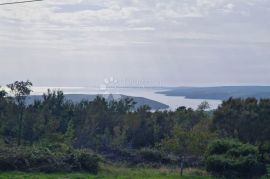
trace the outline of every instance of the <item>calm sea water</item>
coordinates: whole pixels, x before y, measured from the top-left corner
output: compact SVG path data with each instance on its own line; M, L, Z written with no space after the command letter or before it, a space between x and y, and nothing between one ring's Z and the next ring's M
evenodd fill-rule
M47 89L57 90L61 90L66 94L99 94L121 94L129 96L138 97L142 97L157 101L165 104L169 105L171 110L174 110L180 106L184 106L189 107L196 109L199 104L204 101L206 101L210 104L211 108L211 109L215 109L221 104L221 100L216 100L194 99L187 99L183 96L167 96L162 94L158 94L155 92L162 91L162 89L152 88L113 88L107 89L91 87L34 87L33 89L33 93L34 95L38 95L42 94L47 91Z

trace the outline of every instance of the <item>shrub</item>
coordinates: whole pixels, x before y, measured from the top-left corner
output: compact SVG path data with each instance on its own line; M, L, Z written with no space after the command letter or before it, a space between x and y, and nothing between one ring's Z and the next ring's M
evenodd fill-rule
M153 149L145 148L138 151L138 155L144 162L148 162L164 164L171 164L176 162L177 161L173 159L164 153L160 151Z
M244 178L260 176L265 174L266 170L265 166L259 160L258 150L255 146L248 144L243 144L237 141L231 140L217 140L210 144L207 150L205 158L206 167L207 171L215 175L222 176L229 178L239 177L237 178Z
M185 175L192 176L209 176L209 174L204 170L197 168L186 168L185 171Z
M144 148L146 149L141 149L139 152L139 154L144 160L152 162L161 162L162 158L163 158L162 153L156 150L150 149L148 149Z
M84 171L96 174L98 172L99 164L99 157L96 155L86 150L75 150L57 151L53 151L48 148L44 147L30 147L12 148L0 147L0 171L24 171L47 172L61 172L80 171Z
M81 170L83 170L88 172L95 173L95 175L98 171L99 167L98 162L100 159L97 155L95 155L90 152L86 150L77 150L75 156L76 154L77 160L80 165Z

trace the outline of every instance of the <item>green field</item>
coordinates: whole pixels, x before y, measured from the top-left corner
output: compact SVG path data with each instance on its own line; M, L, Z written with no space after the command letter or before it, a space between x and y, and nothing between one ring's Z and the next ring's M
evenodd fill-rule
M209 179L212 177L204 176L197 176L200 175L207 175L203 171L197 170L187 170L184 172L184 176L180 177L179 171L165 168L156 169L134 168L129 168L119 167L113 166L115 167L103 167L98 175L93 175L85 173L55 173L51 174L39 173L34 173L12 172L0 172L0 179Z

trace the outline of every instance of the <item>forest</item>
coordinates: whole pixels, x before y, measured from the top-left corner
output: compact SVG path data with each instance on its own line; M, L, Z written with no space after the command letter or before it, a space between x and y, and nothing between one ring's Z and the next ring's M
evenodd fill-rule
M42 100L36 101L32 104L26 104L26 99L31 93L31 88L33 84L29 81L17 81L8 85L0 90L0 172L14 171L25 172L43 172L47 173L60 172L85 172L97 175L104 166L118 165L130 167L153 168L159 168L163 167L179 169L180 176L187 168L198 169L197 175L205 175L218 178L248 178L269 177L267 170L270 163L270 99L242 98L230 98L226 100L215 110L210 110L207 101L200 104L196 110L182 106L175 111L165 110L152 111L148 105L135 109L135 103L132 98L125 98L118 101L107 101L103 98L98 96L94 101L83 101L76 103L65 99L63 91L53 91L49 90L43 94Z

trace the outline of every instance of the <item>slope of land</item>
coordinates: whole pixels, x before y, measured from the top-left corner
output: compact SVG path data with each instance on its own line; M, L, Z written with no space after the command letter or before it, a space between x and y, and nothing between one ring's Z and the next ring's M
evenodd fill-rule
M261 98L270 98L270 86L223 86L219 87L180 87L172 88L169 90L157 92L157 93L162 94L169 96L185 96L186 98L193 99L208 99L221 100L225 100L231 97L238 98L243 98L254 97L258 99Z
M169 106L165 104L149 99L141 97L133 97L129 96L119 95L120 99L121 98L129 97L134 99L134 102L136 102L135 108L137 108L146 105L150 107L150 108L154 110L165 109L169 108ZM78 94L65 94L65 99L73 102L78 103L83 100L92 101L98 96L96 95ZM42 100L42 96L38 95L33 95L28 97L27 102L29 104L33 103L36 100ZM112 95L109 95L107 99L107 100L111 100L113 99Z

